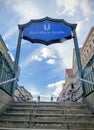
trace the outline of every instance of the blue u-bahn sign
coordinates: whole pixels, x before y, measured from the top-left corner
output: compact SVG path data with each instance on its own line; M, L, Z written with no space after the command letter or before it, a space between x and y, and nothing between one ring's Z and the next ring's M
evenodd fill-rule
M69 23L62 19L53 19L48 17L44 17L46 18L40 19L32 20L29 22L23 25L19 25L19 34L17 47L15 59L14 68L14 77L16 77L16 73L18 70L18 65L20 53L21 43L21 39L23 39L31 41L33 43L41 43L45 45L51 45L53 43L59 43L69 39L73 38L74 42L75 49L77 62L78 68L78 73L80 78L83 78L82 69L82 67L81 62L79 49L78 44L76 33L76 28L77 24L73 24ZM85 91L85 87L84 89L83 84L81 80L80 82L80 86L82 87L83 91L84 93ZM15 81L14 83L13 92L14 92L15 85Z
M41 43L47 45L51 45L49 44L61 42L65 40L71 39L72 37L72 30L70 24L63 20L48 18L50 17L44 17L46 18L36 20L32 20L26 24L24 25L20 25L19 24L20 28L23 28L23 39L25 39L31 41L33 43Z

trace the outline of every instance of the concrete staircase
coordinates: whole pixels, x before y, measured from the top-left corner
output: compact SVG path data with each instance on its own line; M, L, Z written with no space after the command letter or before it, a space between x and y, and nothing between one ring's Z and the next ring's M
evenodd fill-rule
M13 130L19 128L24 128L20 130L35 129L52 129L73 130L94 130L94 115L86 108L85 104L81 103L73 102L67 102L63 103L57 102L13 102L10 106L0 117L0 130Z

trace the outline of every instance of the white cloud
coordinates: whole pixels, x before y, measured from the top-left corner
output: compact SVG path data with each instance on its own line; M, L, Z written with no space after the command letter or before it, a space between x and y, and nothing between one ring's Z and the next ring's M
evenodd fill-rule
M56 57L54 52L51 48L47 47L44 47L41 51L41 56L46 59L47 58L55 58Z
M32 87L31 85L29 88L29 92L32 94L34 102L35 101L37 101L37 97L40 96L40 92L39 89L38 89L34 86ZM29 85L28 84L28 86L29 86ZM27 89L28 91L28 88Z
M38 62L42 61L42 58L37 55L33 56L32 57L32 61L40 61Z
M59 81L55 83L50 84L49 83L47 87L50 88L54 88L60 86L58 85L63 85L64 81L64 80L60 81Z
M48 95L45 94L41 94L40 96L40 100L43 101L51 101L51 96L47 94Z
M30 86L30 90L29 90L33 97L34 102L35 101L38 101L38 96L40 96L40 100L43 101L51 101L51 93L40 94L42 93L38 90L40 89L38 89L32 85L33 87Z
M87 0L83 0L83 2L82 0L80 6L82 10L84 15L87 16L92 16L90 15L94 14L94 9L93 11L94 5L94 1L92 0L91 1Z
M30 85L25 85L29 87L29 91L32 95L33 96L33 100L38 101L38 96L40 96L40 100L43 101L51 101L51 97L52 95L54 99L52 100L56 101L56 99L59 95L62 89L63 86L64 85L62 84L66 82L64 80L60 81L59 81L55 83L49 84L48 84L47 88L51 90L52 91L46 92L45 91L43 95L37 87L36 89L36 85L35 87L32 83L30 87ZM27 89L28 91L28 88Z
M53 51L57 54L57 58L61 59L60 60L60 63L59 64L61 69L68 68L70 68L72 65L72 56L74 45L73 41L69 40L71 41L65 41L64 43L60 44L56 44L53 46L54 45L50 46Z
M55 58L56 57L54 51L49 48L44 47L46 48L42 47L39 47L41 48L38 48L32 53L27 56L20 64L21 67L24 68L28 66L28 64L29 66L31 62L36 61L40 62L45 59L51 58L53 59L50 59L45 62L48 64L54 64L55 60L53 58ZM36 56L36 54L37 54L37 55Z
M48 64L54 64L55 62L55 60L54 59L50 59L45 62Z
M81 33L84 27L85 21L81 20L83 21L77 21L77 25L78 23L77 28L77 33L80 38L81 34Z
M94 15L93 5L94 7L94 1L92 0L91 1L87 0L76 0L78 1L74 0L69 1L71 0L56 0L57 8L57 14L60 15L68 15L73 16L75 12L77 12L81 10L82 14L86 17L88 17L92 15L93 13Z
M38 91L34 86L30 91L33 96L36 96L40 95L39 89Z
M38 18L37 19L42 17L42 11L40 14L40 10L38 8L37 4L34 2L30 0L26 1L22 1L24 2L17 0L12 0L14 1L10 0L6 0L8 1L4 1L5 5L9 8L10 8L12 12L16 12L16 17L14 14L13 19L11 17L11 21L7 24L10 25L10 29L3 35L4 40L8 39L10 37L16 32L18 31L17 25L16 27L13 25L19 24L23 24L30 21L32 17L32 19ZM12 29L11 27L12 24ZM14 20L15 18L15 22Z
M20 64L21 68L24 68L30 65L31 62L36 61L40 62L42 59L43 58L41 58L36 55L32 55L32 53L28 55Z
M20 16L20 23L24 23L29 21L30 19L31 21L31 17L33 19L42 17L42 12L40 12L40 11L37 4L36 3L36 2L30 0L26 1L22 1L24 2L17 0L15 0L9 3L10 5L11 3L11 6L18 16Z
M58 12L58 14L61 14L59 15L64 14L72 15L72 17L75 12L76 10L77 5L78 7L79 1L71 0L72 1L68 0L56 0L57 5L59 9ZM63 9L62 10L62 8L63 8Z
M11 52L8 51L9 54L13 62L14 62L14 58Z
M80 45L84 43L81 43L81 37L83 36L84 41L86 37L86 36L88 32L89 31L86 32L85 30L89 28L90 28L88 24L88 20L89 20L87 16L84 20L82 20L76 21L77 25L77 35L80 42L79 45L80 43ZM84 32L84 36L83 34Z
M20 64L21 67L24 68L28 66L28 64L29 66L31 62L36 61L40 62L45 59L46 59L46 63L49 64L53 64L58 61L55 59L59 59L60 62L56 63L59 65L59 69L61 69L61 70L65 68L69 68L72 67L72 55L73 51L74 43L71 43L71 41L66 41L62 44L58 44L60 43L52 45L48 47L43 47L36 49L33 53L29 54L28 55Z
M4 41L5 40L12 36L17 30L17 27L13 26L15 27L9 28L11 29L7 31L9 32L6 32L3 36Z
M28 56L20 63L21 68L24 68L28 66L32 61L32 54Z
M47 87L50 89L53 89L52 95L57 97L60 93L62 89L63 85L64 82L65 84L65 81L63 80L55 83L50 84L49 83Z
M32 52L28 54L28 56L23 59L23 60L20 64L21 68L23 68L23 69L28 66L29 66L31 62L36 61L41 62L43 58L41 57L40 56L40 52L42 48L41 49L41 45L40 48L35 49L33 52L32 54ZM37 54L37 55L36 56L36 54Z

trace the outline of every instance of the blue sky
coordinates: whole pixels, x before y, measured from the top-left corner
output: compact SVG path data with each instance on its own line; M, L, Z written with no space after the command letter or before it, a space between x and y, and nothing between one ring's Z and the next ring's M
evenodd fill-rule
M78 38L78 42L80 47L83 45L89 31L92 26L94 26L94 0L41 0L0 0L0 34L4 40L7 46L12 57L15 57L16 50L19 31L18 28L18 24L24 24L28 22L32 19L37 19L42 18L48 16L52 18L61 19L63 19L70 23L77 23L77 30L76 28ZM72 66L72 52L74 47L73 43L73 39L61 43L53 44L54 45L47 46L40 44L33 44L25 40L22 40L21 50L19 63L20 69L19 85L24 86L35 98L39 95L41 96L41 100L49 100L51 95L52 96L57 97L61 90L65 79L65 68L71 68Z

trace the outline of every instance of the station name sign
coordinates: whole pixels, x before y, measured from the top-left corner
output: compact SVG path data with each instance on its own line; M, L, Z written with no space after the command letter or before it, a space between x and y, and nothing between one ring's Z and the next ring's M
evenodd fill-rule
M47 45L49 45L53 43L57 43L65 40L70 39L72 38L72 34L71 27L67 26L66 24L59 20L51 19L48 17L46 17L46 18L38 20L32 20L28 23L25 26L23 30L23 39L25 39L31 41L33 43L41 43Z

